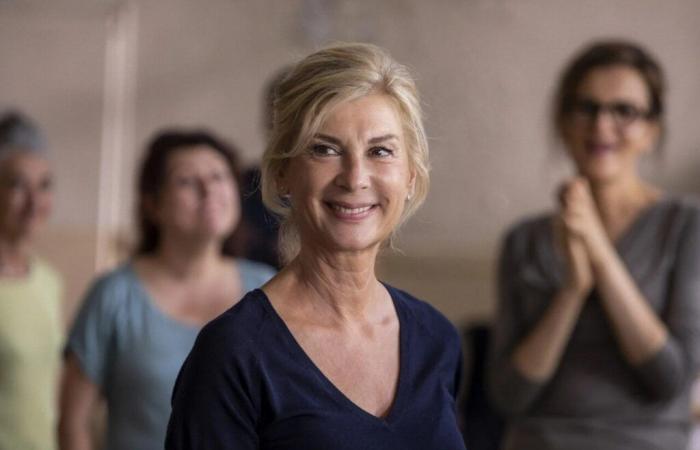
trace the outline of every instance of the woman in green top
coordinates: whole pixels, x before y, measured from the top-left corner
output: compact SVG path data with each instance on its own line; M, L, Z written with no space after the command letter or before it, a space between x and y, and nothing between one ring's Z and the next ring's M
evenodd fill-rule
M51 210L52 198L52 174L46 157L44 142L39 131L30 120L20 114L12 112L0 117L0 449L44 450L55 448L56 387L60 364L60 352L62 335L60 315L60 280L46 264L32 256L30 248L35 234L45 222Z

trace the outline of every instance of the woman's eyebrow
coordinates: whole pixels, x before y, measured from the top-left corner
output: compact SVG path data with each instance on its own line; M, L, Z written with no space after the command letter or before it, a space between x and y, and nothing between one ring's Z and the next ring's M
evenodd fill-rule
M337 145L341 145L341 141L338 139L332 136L320 133L314 134L314 138L324 140L332 143Z
M398 140L398 136L397 136L393 134L387 134L385 135L384 135L372 138L369 141L370 144L375 144L390 140Z
M398 140L398 136L390 133L385 135L374 137L369 140L369 144L375 144L383 142L390 140ZM321 133L317 133L314 138L327 141L334 144L338 145L342 144L340 140L332 136Z

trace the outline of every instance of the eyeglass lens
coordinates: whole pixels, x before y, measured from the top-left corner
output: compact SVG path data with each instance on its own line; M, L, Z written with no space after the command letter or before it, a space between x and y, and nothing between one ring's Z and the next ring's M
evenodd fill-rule
M622 101L618 102L602 103L587 99L576 101L574 106L574 110L576 114L588 120L593 121L601 114L605 112L609 113L617 125L627 125L643 117L648 117L648 112L630 103Z

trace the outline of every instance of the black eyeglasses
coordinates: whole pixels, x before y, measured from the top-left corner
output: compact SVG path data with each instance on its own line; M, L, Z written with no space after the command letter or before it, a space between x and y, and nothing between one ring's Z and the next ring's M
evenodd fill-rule
M586 121L588 123L594 122L601 113L608 112L618 127L625 127L641 119L647 120L655 116L651 111L641 108L627 102L618 102L602 103L587 99L582 99L574 102L570 110L574 118Z

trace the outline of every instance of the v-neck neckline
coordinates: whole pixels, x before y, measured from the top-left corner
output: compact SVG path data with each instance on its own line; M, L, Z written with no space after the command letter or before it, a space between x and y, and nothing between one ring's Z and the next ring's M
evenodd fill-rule
M148 307L159 319L190 333L197 333L210 321L214 318L201 324L188 322L169 313L159 305L156 299L152 294L143 278L137 271L134 260L124 265L125 272L132 278L135 288L144 300ZM239 262L236 258L233 269L234 275L239 277L242 295L246 292L244 284L243 275L239 266Z
M395 294L390 286L382 283L389 294L395 309L399 326L399 371L393 400L387 414L382 417L373 414L363 408L353 401L339 388L333 383L306 352L297 340L287 325L271 303L266 293L261 289L255 290L277 326L291 344L294 350L299 356L299 360L310 369L339 402L357 414L384 426L389 426L397 420L403 408L404 391L406 388L408 372L409 339L407 331L405 312L400 304L400 299L396 298Z
M620 235L612 242L619 255L622 257L634 240L634 237L639 234L638 230L647 223L647 218L651 216L653 212L657 211L659 208L668 203L670 197L665 194L661 194L661 196L654 202L648 205L640 211L634 219Z

